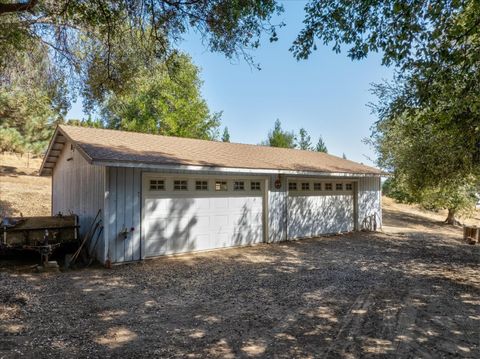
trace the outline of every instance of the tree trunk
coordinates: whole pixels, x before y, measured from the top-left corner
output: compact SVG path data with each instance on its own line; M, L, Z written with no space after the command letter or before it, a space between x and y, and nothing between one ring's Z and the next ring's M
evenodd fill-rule
M447 218L445 221L445 223L451 225L455 225L457 222L455 218L456 210L454 209L448 209L448 213Z

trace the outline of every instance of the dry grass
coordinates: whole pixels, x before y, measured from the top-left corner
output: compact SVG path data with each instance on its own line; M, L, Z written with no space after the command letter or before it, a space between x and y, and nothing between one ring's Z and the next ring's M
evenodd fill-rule
M42 158L28 158L26 155L22 156L14 154L4 154L0 153L0 215L5 214L12 216L18 216L21 214L24 216L39 216L51 214L51 181L50 177L42 177L38 176L38 171L42 161Z
M392 212L403 213L409 213L418 217L423 218L431 221L435 223L443 222L447 217L447 210L441 210L437 212L430 211L423 209L419 206L415 205L411 205L398 203L394 200L390 198L384 196L382 199L382 207L387 210ZM459 217L460 222L471 225L480 225L480 210L476 210L471 217Z

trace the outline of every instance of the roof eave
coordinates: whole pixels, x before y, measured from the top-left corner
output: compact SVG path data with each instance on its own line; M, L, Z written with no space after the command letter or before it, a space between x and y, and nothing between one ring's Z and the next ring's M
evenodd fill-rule
M59 149L53 148L60 143L64 145L67 141L71 142L88 163L92 164L92 159L83 149L76 141L74 141L58 124L53 134L46 152L45 153L39 172L39 176L47 176L52 175L58 159L59 158L64 146ZM58 140L60 135L66 139L66 140L62 142ZM56 157L52 152L57 150L59 153ZM48 161L54 159L54 161ZM54 164L51 166L48 164Z
M237 173L254 174L264 175L269 174L297 175L312 176L346 177L378 177L383 176L381 172L376 173L366 172L333 172L321 171L299 170L269 169L261 169L214 166L188 165L184 164L171 165L148 163L132 161L116 161L97 159L92 159L91 164L100 166L113 167L119 167L138 168L156 170L172 170L210 172Z

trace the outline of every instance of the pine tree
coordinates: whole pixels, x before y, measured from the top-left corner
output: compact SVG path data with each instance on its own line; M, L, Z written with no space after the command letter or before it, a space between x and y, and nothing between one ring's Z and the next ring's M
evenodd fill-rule
M312 149L311 138L308 134L306 130L303 128L302 127L299 131L299 136L300 138L297 145L299 149L303 150L307 150L311 151Z
M323 140L321 136L320 136L317 144L315 149L317 152L321 152L328 153L328 151L324 141Z
M228 127L225 127L223 132L221 140L223 141L221 142L230 142L230 135L228 129Z
M291 148L296 148L295 140L296 140L294 132L284 131L281 127L281 123L279 119L277 119L274 125L274 129L268 133L268 137L266 141L262 142L263 145L274 147Z

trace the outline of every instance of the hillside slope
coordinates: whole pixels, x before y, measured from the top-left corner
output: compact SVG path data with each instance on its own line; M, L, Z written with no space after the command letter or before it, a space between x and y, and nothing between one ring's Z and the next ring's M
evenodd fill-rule
M21 214L24 216L42 216L51 214L51 177L38 177L38 171L42 160L39 158L30 158L26 155L22 156L15 154L0 153L0 216L4 214L12 216L18 216Z

